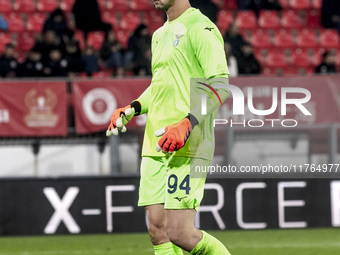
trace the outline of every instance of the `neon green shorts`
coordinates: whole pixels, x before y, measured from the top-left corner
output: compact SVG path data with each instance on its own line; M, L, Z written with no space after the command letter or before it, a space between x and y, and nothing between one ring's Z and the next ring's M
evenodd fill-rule
M190 174L190 170L193 170L195 166L209 166L211 162L210 160L195 158L165 156L167 157L143 157L141 164L141 174L138 206L144 206L156 204L164 204L165 209L193 209L197 210L203 197L204 191L204 186L206 178L206 174L202 174L199 178L192 178Z

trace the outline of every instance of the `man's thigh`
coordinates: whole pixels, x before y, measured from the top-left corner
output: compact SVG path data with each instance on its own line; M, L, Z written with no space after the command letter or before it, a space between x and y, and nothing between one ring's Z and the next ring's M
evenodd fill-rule
M138 206L143 206L159 204L164 204L165 202L166 175L166 169L164 165L162 157L143 157L141 163L141 167L140 172L141 176L140 181Z

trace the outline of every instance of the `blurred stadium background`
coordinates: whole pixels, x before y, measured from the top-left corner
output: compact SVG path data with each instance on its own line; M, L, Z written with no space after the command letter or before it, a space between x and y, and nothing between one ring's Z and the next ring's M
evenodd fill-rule
M150 35L164 23L164 14L154 9L152 0L97 0L102 23L111 25L96 31L89 30L86 37L77 24L73 12L74 0L0 0L0 75L0 216L0 254L152 254L152 247L147 235L143 209L137 207L140 153L146 116L137 117L129 124L128 133L115 137L106 138L105 132L114 108L130 103L150 84ZM275 86L280 94L283 87L301 87L311 91L311 99L305 106L314 115L307 117L290 105L286 118L297 120L298 126L286 129L279 109L267 118L279 119L272 128L268 122L261 128L250 127L265 119L248 111L243 120L231 115L232 99L220 106L219 118L237 121L245 124L216 126L216 149L213 165L252 166L265 165L314 167L309 175L250 178L220 178L213 176L207 180L205 197L197 217L196 225L215 232L234 254L340 254L340 176L334 170L340 162L339 148L340 144L340 48L339 42L340 14L338 0L309 0L251 1L221 0L209 1L192 0L193 5L201 8L216 24L225 38L228 63L232 72L230 82L246 92L249 87L253 88L253 101L255 109L269 109L272 104L272 90ZM46 25L51 13L58 7L63 11L67 29ZM333 166L333 175L322 173L323 166L329 171ZM105 34L113 34L112 41L106 38ZM332 25L324 19L328 16L332 19Z

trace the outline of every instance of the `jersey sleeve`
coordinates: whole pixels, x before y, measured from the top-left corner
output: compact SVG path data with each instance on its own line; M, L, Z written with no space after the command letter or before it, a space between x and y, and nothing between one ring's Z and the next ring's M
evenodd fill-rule
M141 106L141 110L140 114L143 114L148 112L149 105L151 100L151 84L139 97L139 98L135 100L139 102Z
M193 49L195 55L199 63L203 70L205 77L196 77L199 78L204 78L208 79L212 77L221 76L225 76L229 74L225 55L223 38L218 29L213 23L207 22L197 22L191 26L190 31L190 37L191 45Z

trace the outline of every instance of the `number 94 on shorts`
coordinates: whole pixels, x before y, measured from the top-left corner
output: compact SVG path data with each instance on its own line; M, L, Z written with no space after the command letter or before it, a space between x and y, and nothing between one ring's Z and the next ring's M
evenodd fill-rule
M138 206L144 206L156 204L164 204L165 209L193 209L197 210L203 197L204 190L204 186L206 178L205 174L199 177L195 176L195 179L191 176L190 171L195 169L195 166L209 166L211 161L206 159L183 157L166 156L164 157L143 157L141 164L141 174Z

